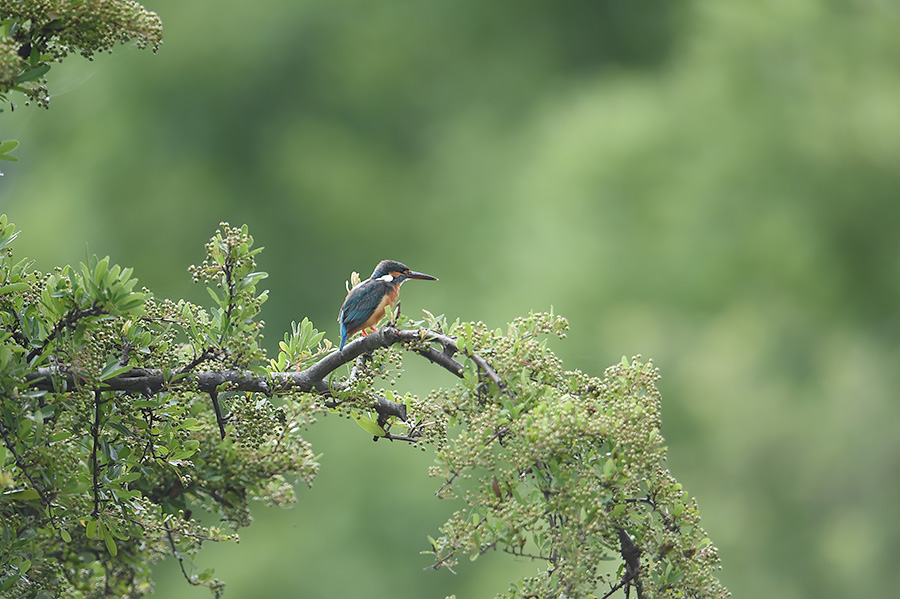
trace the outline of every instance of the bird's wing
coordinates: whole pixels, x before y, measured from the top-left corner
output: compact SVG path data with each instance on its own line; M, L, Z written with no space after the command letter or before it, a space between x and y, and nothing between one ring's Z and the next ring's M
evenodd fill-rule
M387 282L378 280L367 280L350 291L341 308L339 315L339 322L344 330L351 333L363 325L378 307L383 297L389 290Z

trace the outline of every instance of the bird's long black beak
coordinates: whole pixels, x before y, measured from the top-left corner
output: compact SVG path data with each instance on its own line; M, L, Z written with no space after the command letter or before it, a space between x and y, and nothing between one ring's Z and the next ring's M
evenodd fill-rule
M427 280L431 280L435 281L439 280L435 277L427 274L414 271L411 271L407 274L407 278L414 279Z

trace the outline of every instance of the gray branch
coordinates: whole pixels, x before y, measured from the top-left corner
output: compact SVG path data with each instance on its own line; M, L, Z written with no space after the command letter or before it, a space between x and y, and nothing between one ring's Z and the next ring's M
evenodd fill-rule
M341 366L375 350L397 344L405 344L409 349L458 377L462 377L464 367L454 356L459 352L454 337L426 329L404 330L388 325L369 335L348 343L343 350L330 353L305 370L293 372L274 372L264 377L248 371L233 370L176 371L167 378L164 372L158 369L135 368L104 381L99 386L98 391L115 391L151 396L163 390L183 386L195 386L197 390L212 395L222 390L263 393L269 395L294 391L318 393L329 398L331 394L326 378ZM63 366L48 366L27 375L26 380L36 388L49 391L62 391L90 385L90 381ZM393 416L406 420L406 406L379 397L375 410L384 417ZM485 375L503 389L503 382L486 361L476 354L467 355Z

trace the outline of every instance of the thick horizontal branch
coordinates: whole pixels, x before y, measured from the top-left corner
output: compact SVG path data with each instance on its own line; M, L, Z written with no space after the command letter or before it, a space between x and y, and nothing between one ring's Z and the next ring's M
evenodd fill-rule
M464 368L454 357L458 350L455 339L447 335L425 329L403 330L390 326L385 326L374 333L351 342L341 350L330 353L305 370L294 372L275 372L263 377L251 372L231 369L190 372L178 371L167 378L161 369L134 368L102 382L98 390L133 393L151 396L165 389L190 385L205 393L215 393L224 387L228 391L256 392L268 395L293 391L321 393L324 397L332 394L325 379L341 366L377 349L403 343L409 344L411 350L458 377L462 376ZM63 367L41 367L37 372L28 374L26 378L35 388L51 391L74 389L88 384L88 380ZM380 414L405 418L405 406L382 398L375 409ZM502 381L481 356L468 355L485 374L502 388Z
M251 372L231 369L179 373L166 380L163 370L136 368L101 382L100 390L119 391L152 395L165 388L194 383L201 392L213 392L226 383L229 390L264 393L268 394L291 391L328 393L326 377L338 368L364 354L399 343L419 343L412 350L457 376L462 377L463 366L452 357L458 351L452 337L424 329L404 331L387 325L376 332L347 344L343 350L329 354L305 370L293 372L274 372L268 377L257 375ZM37 388L49 391L74 388L85 385L86 380L64 367L42 367L35 373L29 373L25 378ZM499 382L499 378L481 357L472 357L491 379ZM437 342L444 351L439 351L427 342Z

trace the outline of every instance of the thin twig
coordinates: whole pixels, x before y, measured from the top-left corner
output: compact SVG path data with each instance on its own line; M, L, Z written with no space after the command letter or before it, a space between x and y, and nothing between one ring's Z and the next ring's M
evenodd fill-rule
M22 347L27 348L31 346L31 340L25 333L25 327L21 315L18 310L11 310L16 320L11 329L7 329L11 334L14 340L16 340Z
M174 556L177 560L185 580L190 584L194 586L201 586L202 583L197 580L188 573L185 567L183 558L175 545L172 528L169 525L168 522L164 524L168 540Z
M28 480L34 490L38 493L41 504L48 508L51 503L49 498L33 476L31 474L29 469L26 465L23 458L17 451L14 444L10 438L9 433L0 418L0 435L2 435L5 445L13 456L16 465ZM52 509L49 511L51 522L54 528L58 528Z
M71 310L61 319L44 339L27 354L26 361L30 361L41 353L63 330L74 328L79 320L86 317L97 316L107 312L95 302L90 308L82 309L75 309Z
M98 517L100 512L99 505L99 492L100 488L99 463L98 454L99 450L100 432L101 402L100 403L101 393L98 389L94 391L94 419L91 427L92 445L91 457L92 471L92 485L93 509L91 514L94 518Z
M223 416L219 400L218 394L215 390L208 392L213 405L220 433L222 439L225 439L226 435L226 431L225 426L227 418Z
M205 361L216 357L214 350L208 348L197 355L187 364L178 370L177 376L182 376L191 372L201 363Z
M652 497L633 497L631 498L624 498L623 502L627 504L636 504L641 503L650 506L653 511L657 512L662 519L664 524L667 529L673 532L678 532L679 528L672 517L664 512L659 504Z
M600 599L607 599L612 596L615 592L624 587L626 583L624 577L622 580L610 589L607 593L603 595Z
M520 551L516 551L505 547L501 547L500 551L516 557L520 557L533 560L539 560L548 561L551 559L547 556L538 554L533 554Z
M383 438L392 441L403 441L413 443L418 443L418 438L414 436L400 435L395 435L391 433L386 431L384 436L373 436L373 440L377 441Z

